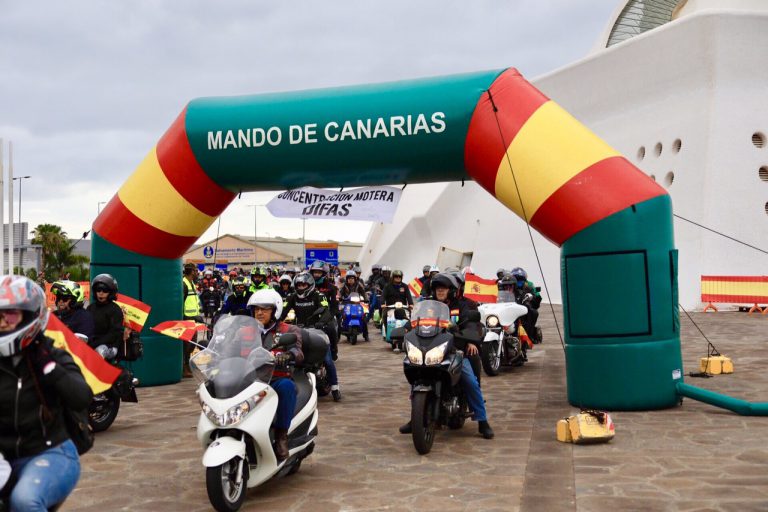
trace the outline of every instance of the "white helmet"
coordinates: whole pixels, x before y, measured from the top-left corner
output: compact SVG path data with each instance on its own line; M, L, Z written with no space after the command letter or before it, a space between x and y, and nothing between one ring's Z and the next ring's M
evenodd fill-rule
M439 267L436 265L432 265L429 271L431 273L436 272L434 273L439 273L440 271Z
M0 357L8 357L18 353L34 341L38 334L44 331L48 322L49 313L46 306L45 293L35 282L23 276L14 276L2 275L0 279L0 311L11 310L15 312L20 312L21 316L14 330L3 332L0 338Z
M281 317L283 306L283 300L279 293L271 288L259 290L253 293L248 301L247 306L271 307L275 307L275 319L279 319Z

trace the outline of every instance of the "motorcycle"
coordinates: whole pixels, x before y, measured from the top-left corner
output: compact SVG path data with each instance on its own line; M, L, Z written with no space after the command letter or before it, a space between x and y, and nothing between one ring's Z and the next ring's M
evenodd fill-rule
M190 367L198 384L197 393L202 411L197 424L197 437L205 450L202 461L206 469L206 486L209 500L217 511L236 511L243 505L247 489L262 485L274 477L281 477L297 472L303 460L313 452L318 431L317 394L315 390L315 375L306 369L322 361L327 348L324 343L311 336L303 338L304 363L285 367L275 367L275 358L271 352L262 347L260 324L252 317L234 316L223 318L217 323L209 346L190 359ZM288 433L289 456L284 460L278 461L273 448L274 432L271 426L277 410L278 396L269 384L275 372L291 372L297 389L297 403ZM279 336L272 351L289 350L296 342L295 334L290 333Z
M470 333L459 333L455 336L448 329L450 325L450 310L444 303L431 300L425 300L417 304L413 311L412 322L413 329L405 335L404 347L406 354L404 361L405 376L412 387L411 400L411 423L413 444L419 454L428 454L432 447L436 430L446 424L451 429L460 429L471 415L468 408L468 402L460 382L464 354L461 349Z
M362 328L365 313L359 293L351 293L344 302L342 306L342 312L341 333L346 336L351 345L356 345L358 336L362 332Z
M329 350L330 344L330 339L327 333L322 329L315 327L307 327L315 324L314 322L319 320L325 312L325 308L318 308L308 319L305 325L298 325L307 335L313 337L318 347L321 340L324 344L327 350ZM331 393L331 385L328 379L324 356L319 363L310 365L309 368L315 375L316 379L316 389L319 396L323 397ZM286 317L286 321L296 324L295 310L290 310Z
M499 374L501 366L522 366L527 359L527 350L534 347L527 336L520 338L518 329L519 319L527 313L527 308L515 301L514 293L510 291L500 291L496 303L481 304L478 308L481 315L481 321L486 327L486 331L481 347L481 362L485 373L492 377Z
M131 332L130 337L126 340L120 350L102 344L94 349L108 362L114 366L121 368L122 372L110 388L103 392L95 395L89 407L89 423L94 433L107 430L115 420L119 411L121 402L138 403L136 388L140 381L134 377L131 369L119 365L123 361L135 361L143 355L143 346L137 332ZM77 337L87 342L87 337L76 333Z
M384 307L384 314L386 321L382 322L382 336L383 340L391 345L394 352L399 353L402 349L402 345L404 337L410 326L409 309L401 302L397 302L393 305Z

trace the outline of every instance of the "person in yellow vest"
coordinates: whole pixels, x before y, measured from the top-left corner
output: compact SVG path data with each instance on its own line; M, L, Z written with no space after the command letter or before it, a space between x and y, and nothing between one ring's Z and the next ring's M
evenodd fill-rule
M198 271L194 264L186 264L184 267L182 280L183 288L183 319L203 323L201 305L196 286ZM189 358L193 349L193 345L189 343L183 343L183 378L193 377L189 367Z

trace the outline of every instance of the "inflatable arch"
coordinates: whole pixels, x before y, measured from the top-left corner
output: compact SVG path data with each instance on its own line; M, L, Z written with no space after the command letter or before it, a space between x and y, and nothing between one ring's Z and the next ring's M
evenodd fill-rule
M473 179L562 249L561 269L565 326L568 399L573 405L619 410L657 409L677 405L682 374L677 293L677 257L673 239L671 202L667 192L529 83L514 69L381 84L254 96L193 99L94 222L93 228L92 273L110 272L117 277L122 292L154 306L147 326L182 317L181 256L241 191L282 190L304 186L341 187L399 183L419 183ZM137 372L145 385L172 383L181 379L181 344L145 330L145 358Z

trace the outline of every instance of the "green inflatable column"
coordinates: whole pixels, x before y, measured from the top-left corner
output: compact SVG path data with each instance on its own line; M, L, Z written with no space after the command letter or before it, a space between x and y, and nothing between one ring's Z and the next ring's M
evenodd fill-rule
M675 385L682 380L682 362L680 345L677 278L677 254L673 240L671 199L667 194L634 205L610 216L578 233L563 244L561 255L561 272L565 329L568 400L573 406L615 410L644 410L671 407L681 402Z

